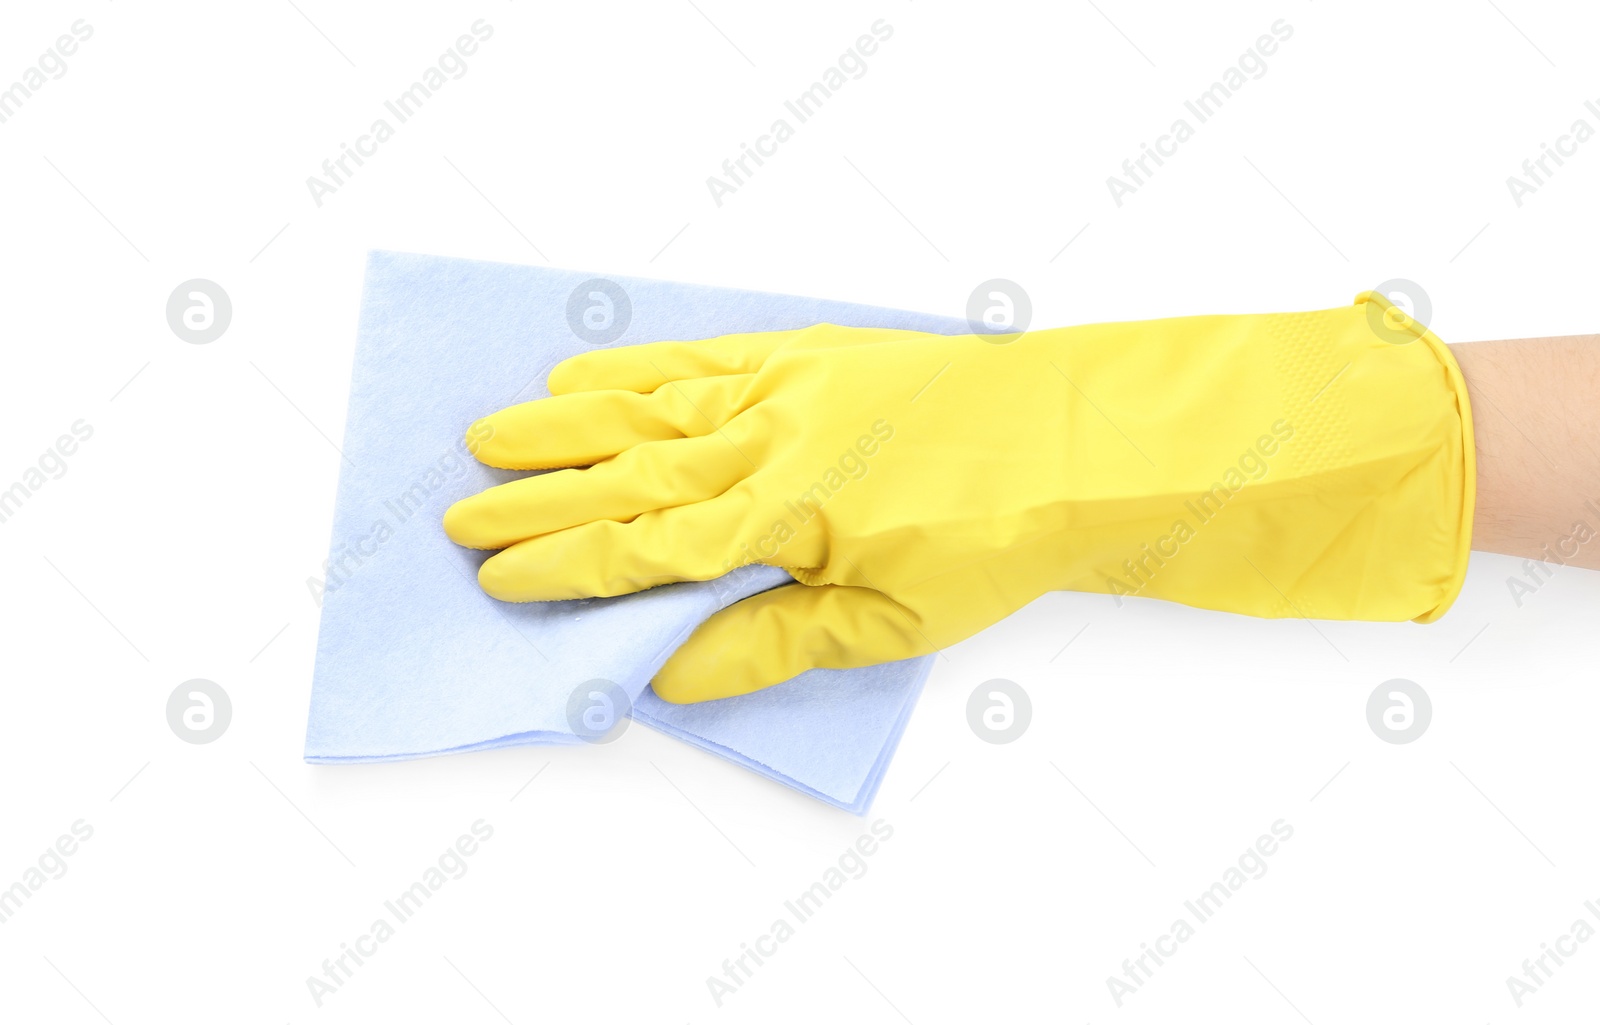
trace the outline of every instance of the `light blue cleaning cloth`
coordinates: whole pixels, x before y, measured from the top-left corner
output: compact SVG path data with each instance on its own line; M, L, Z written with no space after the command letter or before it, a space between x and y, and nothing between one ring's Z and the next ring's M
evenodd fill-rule
M662 703L647 682L694 627L722 606L792 579L776 567L747 566L713 582L670 585L609 599L507 605L487 597L476 584L477 567L492 553L459 548L444 535L440 518L452 502L522 474L479 465L463 448L464 429L477 418L516 402L544 397L547 372L560 360L601 343L618 345L800 327L820 322L965 334L966 321L819 300L626 278L601 280L583 273L377 251L369 258L325 586L305 755L315 763L386 761L523 744L577 742L570 700L607 680L631 700L634 719L833 805L862 815L875 794L931 666L931 656L849 671L816 670L755 694L690 706Z

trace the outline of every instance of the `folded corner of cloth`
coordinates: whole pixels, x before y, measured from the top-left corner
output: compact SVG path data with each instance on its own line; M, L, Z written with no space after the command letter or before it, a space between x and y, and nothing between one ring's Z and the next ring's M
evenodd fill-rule
M476 584L477 566L492 553L458 548L442 532L442 513L453 501L521 475L480 465L464 450L465 427L490 411L546 395L545 376L557 361L595 347L802 327L821 322L956 334L971 331L964 320L798 297L410 254L374 252L368 262L326 578L305 752L312 763L377 762L519 745L580 742L583 735L571 719L574 695L603 680L625 694L635 720L832 805L864 815L875 795L931 667L931 656L854 670L816 670L757 693L694 705L669 705L649 691L649 680L698 623L731 602L790 580L786 572L767 566L745 566L718 581L669 585L615 598L506 605L486 596Z

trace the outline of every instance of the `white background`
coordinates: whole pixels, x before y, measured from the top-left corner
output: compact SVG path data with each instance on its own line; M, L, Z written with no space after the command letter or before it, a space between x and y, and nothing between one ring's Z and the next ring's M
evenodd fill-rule
M4 373L0 377L0 487L10 486L79 418L94 435L0 530L4 609L0 887L11 885L77 819L94 834L0 931L0 1018L15 1021L864 1021L1570 1021L1600 1000L1600 941L1583 945L1519 1011L1505 984L1600 898L1594 650L1600 575L1567 568L1518 606L1506 586L1515 561L1476 555L1461 602L1436 626L1251 621L1146 602L1054 594L941 657L869 819L857 820L640 727L605 748L522 749L372 767L309 767L300 760L318 617L305 585L326 554L365 251L392 248L797 293L960 315L978 281L1011 277L1032 294L1036 324L1329 307L1394 276L1422 283L1446 341L1592 332L1600 140L1590 142L1519 208L1505 181L1599 99L1593 7L1555 2L1136 4L1130 2L739 5L729 2L341 6L321 0L149 5L8 5L0 32L0 86L18 76L80 17L95 33L0 129ZM495 33L430 103L319 209L305 183L480 17ZM716 207L704 183L881 17L894 36L743 188ZM1118 209L1105 183L1281 17L1294 35L1196 137ZM495 832L455 879L318 1010L306 985L478 818ZM894 838L719 1009L705 985L880 816ZM1295 832L1254 879L1119 1008L1106 984L1279 818ZM212 345L186 345L166 325L168 293L195 276L220 282L235 304L232 326ZM985 744L966 725L967 695L996 676L1018 681L1034 701L1031 728L1010 745ZM232 696L233 724L214 744L184 744L165 721L168 694L199 676ZM1367 726L1367 695L1400 676L1432 695L1433 723L1413 744L1386 744Z

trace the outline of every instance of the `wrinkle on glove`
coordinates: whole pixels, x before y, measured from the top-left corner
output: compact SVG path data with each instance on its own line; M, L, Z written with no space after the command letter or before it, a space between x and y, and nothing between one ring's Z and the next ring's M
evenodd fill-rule
M445 536L440 519L454 501L527 473L486 467L466 452L462 431L485 411L543 396L546 375L565 357L594 349L568 326L568 298L591 274L382 252L369 258L328 567L304 754L313 763L388 761L517 745L580 742L567 713L570 695L596 678L612 682L632 700L634 719L830 804L863 814L875 794L932 663L929 656L847 671L817 670L762 693L694 706L668 705L648 691L651 677L704 619L742 598L792 581L778 568L750 565L712 582L664 586L622 597L511 605L487 597L477 585L477 570L490 553L459 548ZM818 300L615 277L631 304L631 321L611 345L801 328L822 321L952 334L970 330L965 321Z

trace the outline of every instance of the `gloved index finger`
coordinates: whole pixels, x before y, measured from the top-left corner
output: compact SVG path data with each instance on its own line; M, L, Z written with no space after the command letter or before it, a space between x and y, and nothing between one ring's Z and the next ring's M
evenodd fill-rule
M581 353L558 364L549 374L548 389L552 395L611 389L650 393L666 384L726 375L757 374L775 352L786 346L839 347L943 337L910 330L853 327L827 324L817 324L798 329L723 335L698 341L664 341Z
M583 392L529 401L499 411L475 422L468 431L467 447L480 462L501 468L528 470L590 465L647 442L702 436L718 430L739 411L750 377L739 375L684 382L650 395L621 390Z
M669 382L714 376L755 373L774 350L799 334L800 330L725 335L698 341L663 341L581 353L558 364L549 374L548 387L552 395L612 389L648 393Z

